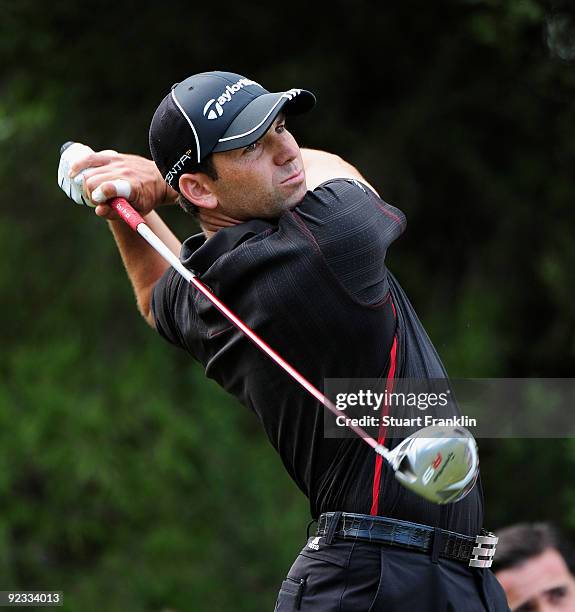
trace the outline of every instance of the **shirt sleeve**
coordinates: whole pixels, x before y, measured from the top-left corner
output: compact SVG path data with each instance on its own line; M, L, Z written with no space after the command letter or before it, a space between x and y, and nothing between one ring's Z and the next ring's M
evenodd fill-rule
M156 329L160 335L170 343L183 348L183 344L173 315L181 283L181 276L172 268L168 268L158 281L154 287L151 298L151 312L153 313Z
M388 293L387 273L385 259L389 246L405 231L406 219L402 211L379 198L369 187L353 179L340 179L328 181L317 188L295 209L315 239L329 267L346 289L359 300L372 304L382 301Z

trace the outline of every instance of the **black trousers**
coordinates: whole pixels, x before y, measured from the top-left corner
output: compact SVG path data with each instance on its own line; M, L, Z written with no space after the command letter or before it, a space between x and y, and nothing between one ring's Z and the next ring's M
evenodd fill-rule
M440 558L434 562L429 554L378 544L336 538L328 545L323 538L311 537L296 559L281 587L275 607L276 612L308 611L325 612L509 612L504 592L491 570L470 568L463 562Z

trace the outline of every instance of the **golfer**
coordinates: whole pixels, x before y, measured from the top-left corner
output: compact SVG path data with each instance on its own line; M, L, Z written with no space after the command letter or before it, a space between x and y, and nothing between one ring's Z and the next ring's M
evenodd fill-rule
M311 514L318 524L282 583L275 610L352 611L507 611L504 594L490 570L477 567L476 537L482 533L483 503L480 481L463 501L443 506L431 504L398 484L387 464L360 439L326 439L323 432L324 408L238 331L198 292L180 276L139 236L131 231L104 202L122 194L142 213L149 226L230 309L320 390L325 378L447 378L443 365L400 285L385 265L386 252L405 229L405 215L384 201L354 167L332 154L299 148L286 123L292 115L307 112L316 104L313 94L300 88L272 94L253 80L229 72L209 72L191 76L173 87L156 110L150 128L150 149L154 162L109 151L85 155L74 163L73 174L83 170L84 192L97 204L96 214L108 220L133 286L141 315L167 340L191 354L212 378L254 412L293 480L310 500ZM177 202L197 218L203 231L180 244L154 210Z

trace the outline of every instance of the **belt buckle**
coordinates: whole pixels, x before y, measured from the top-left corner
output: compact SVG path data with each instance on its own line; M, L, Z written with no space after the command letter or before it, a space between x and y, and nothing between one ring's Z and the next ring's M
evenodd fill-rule
M486 568L490 568L496 551L496 546L498 542L498 538L492 532L483 532L482 535L476 536L475 541L476 546L472 549L471 557L469 563L469 567Z

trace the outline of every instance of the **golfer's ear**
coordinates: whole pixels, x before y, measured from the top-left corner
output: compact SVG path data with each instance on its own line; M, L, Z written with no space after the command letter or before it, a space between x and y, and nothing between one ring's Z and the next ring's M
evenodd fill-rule
M179 185L181 193L192 203L201 208L213 209L217 207L218 201L211 187L211 182L207 176L202 173L189 173L181 176L179 180Z

